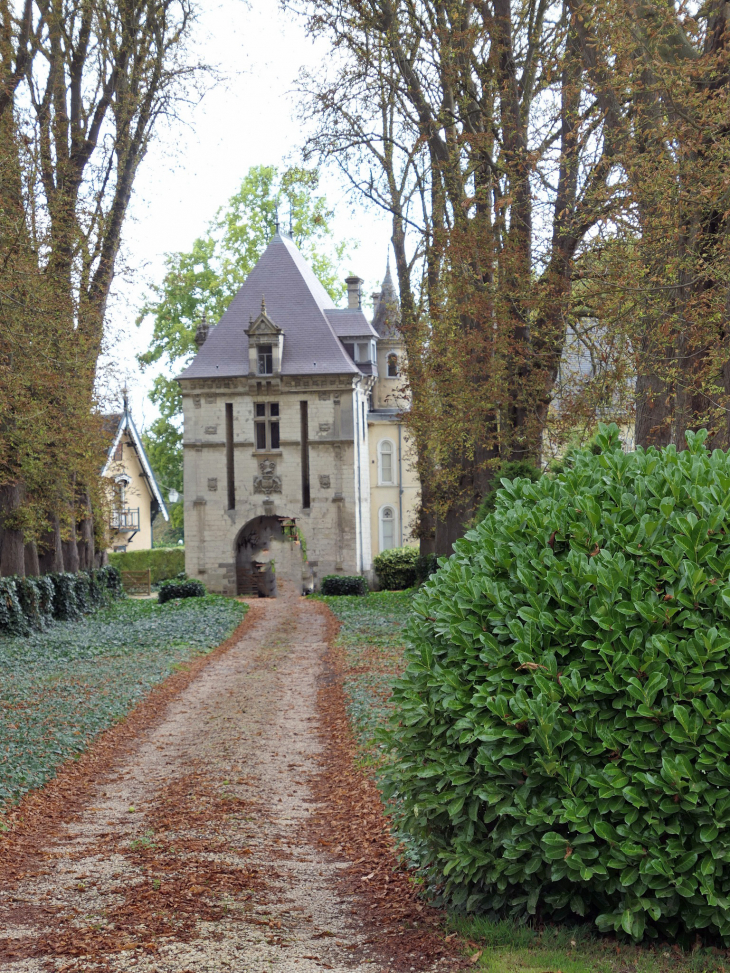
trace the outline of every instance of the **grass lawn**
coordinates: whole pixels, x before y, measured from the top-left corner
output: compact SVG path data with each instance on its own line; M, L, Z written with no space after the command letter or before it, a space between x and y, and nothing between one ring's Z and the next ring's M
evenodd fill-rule
M540 932L508 920L497 922L488 919L452 915L449 920L452 929L470 943L474 969L497 973L520 973L525 970L546 973L706 973L730 973L730 953L702 949L683 951L676 946L661 944L636 947L594 933L591 927L546 928ZM345 653L345 685L350 720L365 763L376 765L379 759L379 750L373 739L376 729L386 721L390 709L388 701L393 680L404 668L402 630L407 618L414 592L379 592L363 596L322 597L342 624L339 639Z
M0 828L3 804L17 801L25 792L46 782L61 762L79 753L102 731L122 718L151 688L194 657L212 650L234 630L247 610L245 605L230 599L209 596L158 605L156 601L125 599L77 622L56 622L47 631L20 638L0 637Z

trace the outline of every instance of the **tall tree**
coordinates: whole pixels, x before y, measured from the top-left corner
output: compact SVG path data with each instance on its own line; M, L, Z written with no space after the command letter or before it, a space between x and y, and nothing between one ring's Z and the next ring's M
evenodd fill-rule
M100 500L99 479L102 451L101 423L94 415L96 368L103 337L104 315L134 180L156 126L199 69L185 55L195 16L192 0L25 0L16 19L14 5L0 2L0 424L0 574L24 573L26 558L30 570L89 564L94 533L89 520L90 500ZM42 540L47 549L39 564L32 543ZM79 555L77 526L83 543Z
M484 0L302 0L292 4L308 13L311 32L330 37L341 57L319 77L303 79L312 115L322 121L313 145L319 152L339 158L357 186L381 185L380 200L393 214L393 241L396 248L405 225L423 256L421 285L425 312L409 345L409 380L414 400L410 415L420 457L428 457L429 503L436 517L435 548L447 553L503 461L541 458L542 436L572 309L572 290L576 258L589 246L589 233L608 218L619 186L612 180L612 161L598 132L602 122L600 105L587 89L574 16L565 3L542 0ZM415 149L421 170L413 175L426 218L405 220L389 147L395 147L402 167ZM355 144L366 131L377 132L378 152L365 159L342 146ZM361 167L381 168L370 180ZM327 139L333 124L343 137Z
M618 0L612 3L571 0L583 64L592 89L601 106L605 136L628 184L632 208L624 224L616 228L626 245L615 248L605 269L611 280L612 300L604 300L603 315L630 335L637 357L636 442L685 447L685 430L708 426L715 445L730 447L730 299L727 171L730 160L730 131L725 110L730 87L728 60L728 4L722 0L710 0L693 10L688 5L657 0Z
M289 232L334 300L342 298L345 288L339 266L346 256L347 242L335 243L330 227L331 211L324 197L318 194L319 177L317 171L294 167L280 173L275 166L255 166L245 175L240 188L219 211L204 235L195 240L190 251L169 254L166 259L167 272L161 284L152 287L152 293L139 312L138 325L151 317L155 325L149 349L138 358L143 368L162 362L166 373L156 376L150 396L160 409L160 417L153 422L145 440L167 487L182 492L182 396L174 377L196 353L195 332L204 319L211 325L218 321L262 254L278 225Z

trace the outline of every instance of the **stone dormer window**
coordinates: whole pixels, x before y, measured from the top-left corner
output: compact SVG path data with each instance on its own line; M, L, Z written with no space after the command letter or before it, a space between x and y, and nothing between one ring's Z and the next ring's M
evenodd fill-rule
M376 344L374 340L364 340L361 338L355 337L347 338L341 338L344 347L349 356L358 364L368 364L376 362Z
M251 320L245 332L249 340L249 375L254 376L275 376L280 374L283 355L284 335L282 330L268 316L264 299L262 299L261 312L255 320Z

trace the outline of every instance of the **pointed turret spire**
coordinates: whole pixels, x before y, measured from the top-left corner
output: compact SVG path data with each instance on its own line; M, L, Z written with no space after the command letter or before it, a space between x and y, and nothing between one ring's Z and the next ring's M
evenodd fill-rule
M391 275L389 254L386 265L386 271L379 296L374 308L373 326L381 337L394 337L397 333L397 327L400 316L398 293Z

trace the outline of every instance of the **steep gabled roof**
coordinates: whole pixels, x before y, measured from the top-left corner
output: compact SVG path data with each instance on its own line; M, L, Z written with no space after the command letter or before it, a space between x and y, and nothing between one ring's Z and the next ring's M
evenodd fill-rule
M170 519L165 503L153 472L150 465L140 437L133 420L125 399L125 408L123 413L110 415L103 418L104 426L110 428L116 420L116 430L107 454L106 462L102 470L102 476L106 476L113 461L114 454L125 431L128 431L134 448L136 452L151 494L156 499L161 513L166 521Z
M346 353L330 323L326 312L334 310L334 303L291 239L277 233L246 280L190 365L179 377L185 379L244 376L249 374L248 339L245 332L250 322L260 314L262 301L265 297L267 316L285 333L281 371L282 375L345 374L358 374L359 370Z

